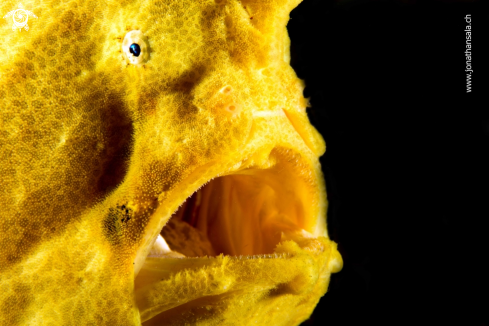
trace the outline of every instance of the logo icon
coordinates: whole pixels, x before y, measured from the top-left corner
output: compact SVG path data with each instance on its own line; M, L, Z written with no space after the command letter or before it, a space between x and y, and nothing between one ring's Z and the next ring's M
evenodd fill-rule
M21 31L23 27L27 32L29 29L28 23L27 25L29 15L33 16L34 18L38 18L35 14L30 11L23 9L21 5L20 4L19 9L13 10L6 14L3 18L7 19L8 17L12 16L13 24L11 29L15 31L18 27L19 31Z

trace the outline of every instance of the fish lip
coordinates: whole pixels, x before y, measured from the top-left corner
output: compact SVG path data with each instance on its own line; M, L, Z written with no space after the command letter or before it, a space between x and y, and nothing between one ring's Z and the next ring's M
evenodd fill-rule
M288 168L293 170L301 165L300 169L302 173L293 173L293 177L297 180L303 179L307 179L305 183L314 183L315 190L318 194L314 199L310 201L310 204L320 204L318 208L314 214L305 214L305 221L300 222L299 229L303 229L315 236L327 236L325 224L314 225L314 220L317 220L318 215L325 219L326 211L325 203L326 194L324 186L324 180L319 165L315 166L311 162L311 157L290 148L275 146L268 152L268 159L262 164L256 164L256 160L246 158L225 164L226 169L213 174L214 176L205 180L201 180L198 187L188 187L185 189L176 187L175 193L184 193L186 196L180 200L178 206L171 211L166 209L160 204L149 220L153 222L153 231L151 235L146 237L146 245L139 247L146 249L142 252L138 252L136 256L134 270L134 277L136 278L159 234L168 221L189 198L195 193L217 178L228 177L239 175L248 175L256 173L265 173L271 169L275 168L281 164L286 164ZM216 162L210 162L206 166L198 168L194 174L207 167L215 166ZM276 183L275 187L278 188L280 181L278 178L273 178ZM302 198L301 202L305 208L307 201ZM186 184L190 183L184 181L179 184ZM305 169L310 171L304 172L304 164L306 165ZM324 197L323 201L320 197ZM312 157L317 161L317 158Z

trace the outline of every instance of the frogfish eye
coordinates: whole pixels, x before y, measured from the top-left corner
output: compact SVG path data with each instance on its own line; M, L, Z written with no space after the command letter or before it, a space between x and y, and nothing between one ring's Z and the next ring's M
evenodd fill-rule
M149 60L149 50L148 43L144 35L141 31L137 30L133 30L126 34L122 43L122 50L124 54L126 61L130 64L137 65L141 65Z
M138 57L140 55L141 51L140 46L138 44L134 43L130 45L130 51L134 56Z

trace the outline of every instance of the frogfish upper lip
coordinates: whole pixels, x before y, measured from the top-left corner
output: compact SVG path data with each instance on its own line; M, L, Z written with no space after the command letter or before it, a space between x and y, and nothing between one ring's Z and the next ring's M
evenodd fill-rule
M135 260L135 296L142 321L149 323L170 318L174 309L204 304L215 309L225 307L215 303L226 297L245 293L263 296L274 291L296 294L323 291L325 278L329 281L329 274L341 270L342 261L335 244L327 238L324 218L326 209L324 185L320 169L299 153L286 147L276 146L234 164L234 169L218 175L196 190L186 191L192 193L175 212L166 212L166 216L157 210L152 218L159 221L166 219L165 227L151 231L151 239Z

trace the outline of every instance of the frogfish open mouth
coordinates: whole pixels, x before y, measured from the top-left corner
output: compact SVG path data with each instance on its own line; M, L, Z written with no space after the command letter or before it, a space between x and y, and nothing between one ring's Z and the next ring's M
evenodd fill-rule
M304 85L290 66L289 40L286 28L290 13L302 0L234 0L52 1L24 1L24 8L39 17L29 22L29 30L12 29L12 16L0 23L0 149L0 325L297 325L308 318L322 295L326 293L331 273L340 271L343 263L335 243L329 239L326 227L327 202L324 180L318 159L325 151L324 141L307 119ZM18 2L9 0L0 2L0 14L17 9Z

